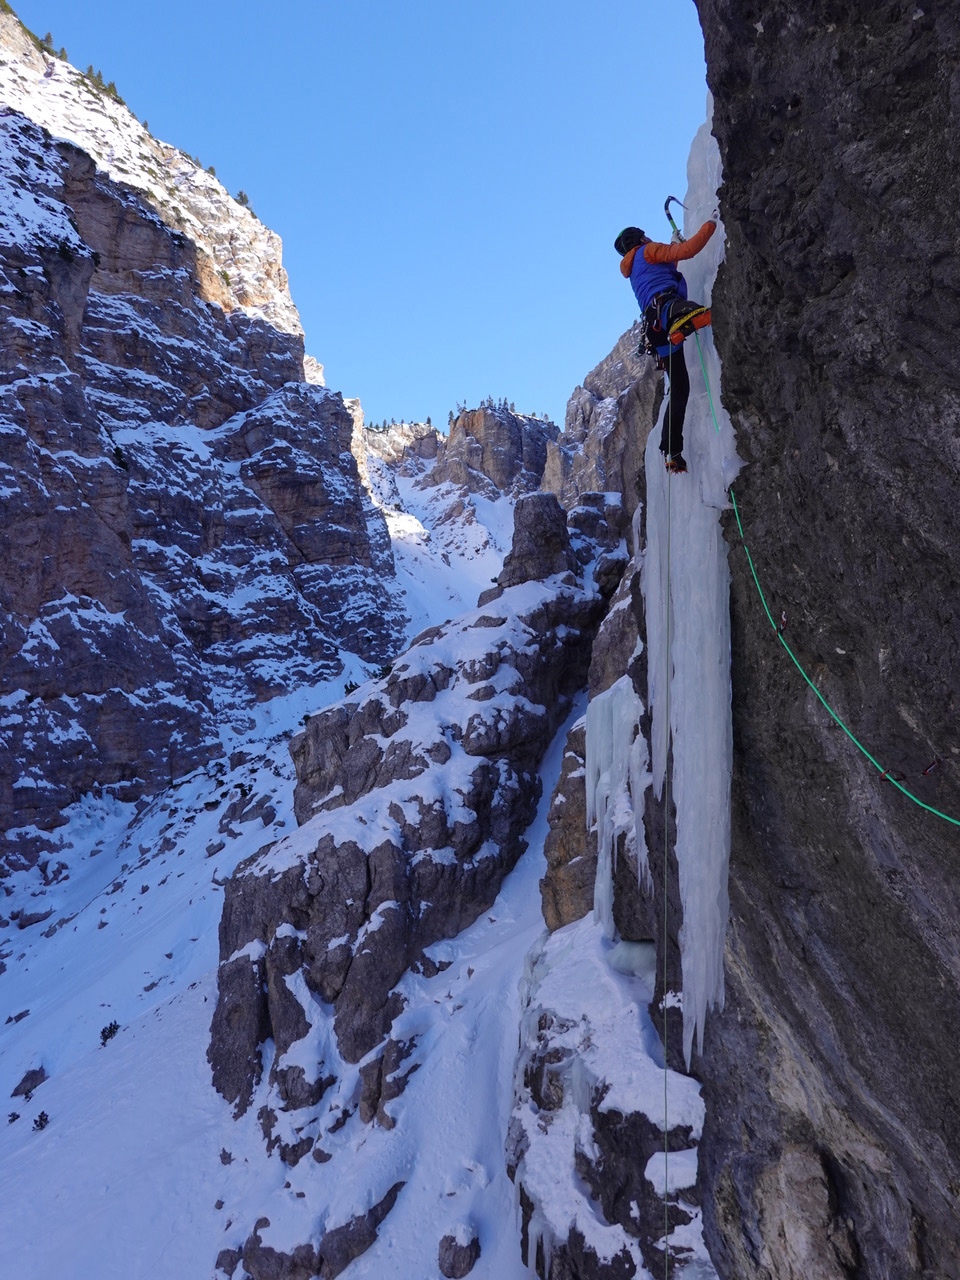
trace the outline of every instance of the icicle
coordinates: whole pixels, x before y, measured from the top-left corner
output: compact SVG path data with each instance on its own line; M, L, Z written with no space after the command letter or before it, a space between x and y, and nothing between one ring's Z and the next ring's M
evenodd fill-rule
M613 914L613 878L618 837L625 835L630 850L635 850L641 876L647 875L647 853L642 828L642 795L649 782L646 743L637 730L644 706L635 692L630 677L624 675L606 691L592 699L588 706L586 721L586 802L588 831L596 822L598 858L594 903L594 917L609 940L615 937Z

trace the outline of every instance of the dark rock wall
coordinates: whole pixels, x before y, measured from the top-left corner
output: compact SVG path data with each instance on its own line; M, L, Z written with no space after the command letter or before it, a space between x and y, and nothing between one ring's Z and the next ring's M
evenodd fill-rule
M723 168L721 207L728 247L714 294L714 330L723 361L723 392L747 465L735 486L749 544L773 611L788 614L787 638L821 692L870 751L925 803L960 819L960 629L957 616L960 555L960 376L955 351L960 295L959 209L960 13L951 3L753 3L699 0ZM703 1070L709 1115L701 1155L706 1234L723 1277L954 1277L960 1275L960 1074L955 1053L960 1034L960 830L905 799L856 749L804 685L763 618L742 550L731 553L735 756L726 1009L708 1022Z

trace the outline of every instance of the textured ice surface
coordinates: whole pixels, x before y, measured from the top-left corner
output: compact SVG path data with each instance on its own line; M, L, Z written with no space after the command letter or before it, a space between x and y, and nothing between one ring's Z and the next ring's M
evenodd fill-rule
M723 945L728 913L727 879L730 837L730 780L732 759L729 600L729 571L719 515L727 506L726 489L738 470L733 431L720 403L720 367L709 328L699 333L699 344L721 430L714 425L696 340L684 344L692 387L684 431L684 453L690 467L687 476L667 477L658 449L659 430L652 431L646 453L647 495L647 551L644 575L648 650L648 696L652 714L653 781L657 796L664 792L668 740L667 707L673 756L671 792L677 815L675 842L683 917L680 933L683 981L684 1051L689 1064L695 1032L701 1047L706 1012L723 1001ZM686 228L689 234L714 212L721 160L707 120L694 140L689 159ZM724 252L721 226L703 251L684 267L691 298L709 303L713 279Z

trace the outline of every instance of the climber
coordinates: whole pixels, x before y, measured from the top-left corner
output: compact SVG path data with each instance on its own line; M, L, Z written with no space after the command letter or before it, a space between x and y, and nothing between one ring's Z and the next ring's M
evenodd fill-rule
M621 258L620 270L623 276L629 279L643 315L641 351L655 357L659 369L668 373L671 398L664 419L660 445L668 470L678 473L686 472L687 466L682 454L683 442L682 430L690 385L682 344L684 337L710 322L709 308L687 300L687 283L675 264L693 257L706 245L716 229L716 220L706 221L697 233L687 240L669 244L653 242L640 228L627 227L616 238L615 247Z

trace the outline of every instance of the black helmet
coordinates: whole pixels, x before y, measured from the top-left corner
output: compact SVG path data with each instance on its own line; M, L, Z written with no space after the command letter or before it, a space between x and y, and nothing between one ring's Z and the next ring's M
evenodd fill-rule
M643 243L646 238L644 232L639 228L631 226L622 230L615 241L614 246L619 255L623 257L632 249Z

